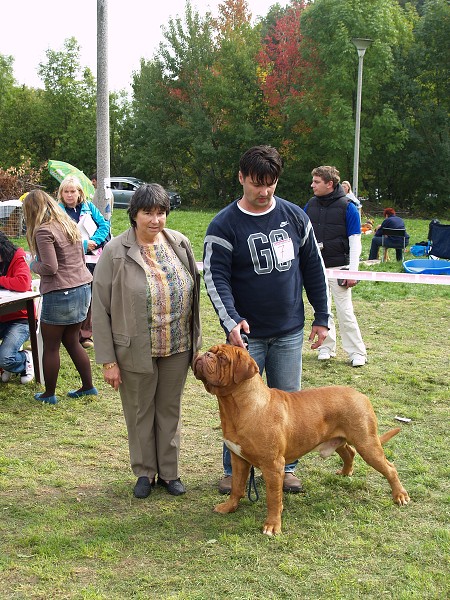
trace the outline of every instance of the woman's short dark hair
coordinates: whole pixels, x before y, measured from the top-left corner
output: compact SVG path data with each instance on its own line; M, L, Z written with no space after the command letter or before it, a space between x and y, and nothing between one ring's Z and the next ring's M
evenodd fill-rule
M272 184L277 182L283 170L283 161L280 155L276 149L267 145L261 145L250 148L240 157L239 169L243 177L251 176L254 182L261 185Z
M0 231L0 254L2 261L0 264L0 274L5 275L8 269L13 258L17 248L8 238L4 233L5 232Z
M168 215L170 211L170 200L167 191L160 185L156 183L149 183L141 186L135 191L130 200L130 204L128 210L127 210L130 222L133 227L136 227L136 217L139 210L151 210L155 208L159 208L165 211L166 215Z

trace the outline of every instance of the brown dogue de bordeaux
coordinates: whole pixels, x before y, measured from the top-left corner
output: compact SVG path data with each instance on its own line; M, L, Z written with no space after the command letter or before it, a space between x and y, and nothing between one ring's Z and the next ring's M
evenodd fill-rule
M203 382L207 391L217 396L224 440L231 452L232 472L232 489L228 500L216 506L214 511L222 513L234 512L245 493L245 488L251 465L259 467L266 483L267 503L267 516L262 533L273 535L281 532L282 490L285 463L289 463L315 449L324 459L336 451L344 462L338 474L349 476L353 473L354 447L366 462L386 477L391 487L394 501L400 505L406 505L410 498L400 482L395 466L386 459L382 445L400 431L398 427L378 436L376 415L368 398L351 387L339 386L330 386L294 392L287 392L267 387L260 375L257 364L244 349L227 344L215 345L208 351L195 357L193 363L194 376Z

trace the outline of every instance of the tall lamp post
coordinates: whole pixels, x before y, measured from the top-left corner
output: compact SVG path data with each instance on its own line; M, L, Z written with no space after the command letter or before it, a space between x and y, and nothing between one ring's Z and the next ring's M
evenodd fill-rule
M96 200L97 206L105 219L109 221L112 215L112 208L111 195L106 186L110 178L110 152L109 129L109 100L108 77L108 0L97 0L97 181Z
M373 41L372 39L358 38L353 38L352 42L355 46L357 50L359 59L358 66L357 98L356 109L356 119L355 132L354 153L353 178L353 193L357 198L358 192L358 179L359 157L360 133L361 100L362 83L363 61L364 55L366 50Z

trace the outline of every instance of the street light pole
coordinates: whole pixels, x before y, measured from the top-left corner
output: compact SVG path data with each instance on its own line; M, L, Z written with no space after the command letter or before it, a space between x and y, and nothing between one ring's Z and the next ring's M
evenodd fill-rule
M358 197L358 180L359 156L360 134L361 99L362 85L363 59L366 50L373 41L372 39L358 38L353 38L352 42L355 46L357 50L359 59L358 66L357 98L356 109L355 141L354 146L353 184L353 192L356 197Z
M96 196L97 206L105 219L109 221L112 215L112 210L111 195L106 187L107 183L109 187L110 169L109 115L108 63L108 0L97 0L97 185Z

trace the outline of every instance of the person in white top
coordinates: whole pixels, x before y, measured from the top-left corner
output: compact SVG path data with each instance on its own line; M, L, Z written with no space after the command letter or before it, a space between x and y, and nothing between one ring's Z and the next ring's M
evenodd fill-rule
M355 195L352 191L350 182L348 181L343 181L341 184L342 188L343 188L347 198L358 208L359 212L361 212L361 209L362 205L360 201Z

